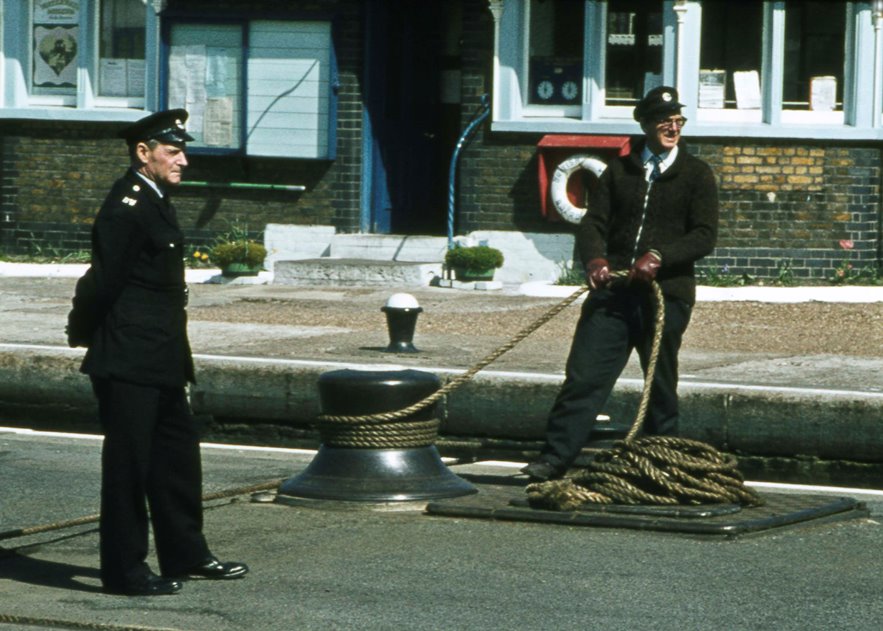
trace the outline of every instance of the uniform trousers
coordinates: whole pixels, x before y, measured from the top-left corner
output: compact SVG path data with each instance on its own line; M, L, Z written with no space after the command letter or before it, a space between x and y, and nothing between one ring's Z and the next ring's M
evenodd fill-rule
M93 389L98 400L99 415L103 431L100 543L101 575L104 587L118 587L150 572L146 563L149 543L149 520L153 527L154 540L160 571L163 575L176 576L206 560L210 553L202 532L203 523L201 494L202 478L198 431L183 387L168 388L139 385L116 380L92 377Z
M574 335L566 366L566 376L547 420L546 440L540 459L558 468L570 467L588 441L598 415L607 401L633 350L637 350L642 369L646 372L651 353L656 314L655 300L648 284L635 284L593 291L585 302ZM667 435L676 433L678 417L678 352L691 315L691 306L683 300L665 297L664 301L665 315L662 340L652 384L649 406L642 430L645 434Z

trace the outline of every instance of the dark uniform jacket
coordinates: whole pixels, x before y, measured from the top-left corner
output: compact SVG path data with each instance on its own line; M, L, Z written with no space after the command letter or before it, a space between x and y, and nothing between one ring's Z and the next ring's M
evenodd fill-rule
M588 208L577 230L577 244L583 264L601 256L608 260L612 271L628 270L637 258L652 249L661 253L662 264L656 276L664 295L683 300L691 305L695 302L695 286L694 263L711 252L716 243L718 220L718 201L716 181L711 168L704 162L689 154L682 142L679 147L675 162L656 179L651 188L645 212L644 201L648 186L641 157L644 143L639 141L629 155L611 160L589 198Z
M167 196L163 199L141 178L131 170L115 183L97 215L92 229L92 258L90 270L78 283L68 330L70 345L89 347L80 370L94 377L116 379L142 385L165 387L180 387L194 380L193 364L186 329L186 286L184 276L183 236Z

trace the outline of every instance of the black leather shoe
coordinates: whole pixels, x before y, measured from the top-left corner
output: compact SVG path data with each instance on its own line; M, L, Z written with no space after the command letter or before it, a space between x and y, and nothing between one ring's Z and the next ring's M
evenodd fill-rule
M150 573L136 579L131 580L117 586L104 586L104 592L111 594L133 596L148 596L171 595L180 591L183 586L180 581L158 576L154 574Z
M201 578L217 580L224 580L240 578L244 576L248 573L249 569L247 565L243 563L233 562L220 562L216 557L210 557L208 560L188 570L185 574L192 578Z
M550 463L545 461L537 461L527 465L521 469L521 473L527 474L531 482L543 482L563 477L565 470Z

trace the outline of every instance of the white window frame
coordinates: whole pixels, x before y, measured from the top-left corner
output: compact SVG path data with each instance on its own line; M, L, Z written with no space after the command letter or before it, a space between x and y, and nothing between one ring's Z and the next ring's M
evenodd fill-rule
M0 118L100 121L133 121L143 116L145 111L155 111L158 99L157 86L159 19L154 1L145 2L145 96L141 97L119 97L99 96L97 92L99 65L98 59L100 14L96 0L81 0L79 22L81 52L77 72L77 86L74 95L33 95L32 79L33 47L32 36L33 0L3 0L0 18L0 75L2 79L0 94ZM21 37L22 32L27 33L27 37Z
M782 103L785 33L785 2L781 0L764 1L760 110L714 110L697 108L700 59L690 51L700 50L702 0L663 0L663 82L678 87L690 123L684 131L687 136L841 139L883 139L883 4L875 14L872 1L851 1L845 3L846 23L842 110L827 112L783 109ZM605 105L604 85L607 0L585 0L583 102L581 108L537 105L527 106L527 38L529 19L529 0L488 0L495 24L492 130L541 133L600 134L633 134L639 132L630 107Z

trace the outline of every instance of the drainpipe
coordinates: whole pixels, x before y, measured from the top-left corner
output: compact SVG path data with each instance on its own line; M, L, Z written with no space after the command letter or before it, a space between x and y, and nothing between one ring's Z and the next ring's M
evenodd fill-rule
M477 128L488 115L490 111L489 98L487 94L481 97L480 106L461 135L456 145L451 158L449 173L448 204L448 235L448 249L453 249L454 246L453 239L455 208L455 184L458 158L462 149L474 133Z
M880 126L881 122L881 109L883 109L883 103L881 103L881 75L883 63L883 0L875 0L873 3L872 17L874 30L874 44L875 48L874 61L872 112L872 123L875 128Z

